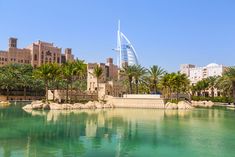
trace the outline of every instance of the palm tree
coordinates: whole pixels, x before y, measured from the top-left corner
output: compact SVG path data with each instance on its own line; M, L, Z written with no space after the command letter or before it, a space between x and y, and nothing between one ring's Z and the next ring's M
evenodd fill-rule
M135 67L133 66L126 66L124 67L123 68L123 69L121 73L123 73L121 74L128 78L129 86L129 91L131 95L133 92L132 82L133 80Z
M232 67L228 68L226 72L223 74L228 77L228 78L231 82L232 86L232 92L234 100L234 105L235 103L235 67Z
M202 80L197 82L196 84L196 88L200 91L200 95L202 90L203 91L203 95L205 98L206 94L205 96L206 92L206 88L207 90L209 86L208 80L204 79L202 79Z
M62 74L66 82L66 102L68 102L68 98L69 86L70 84L70 90L72 91L73 76L74 76L76 72L74 66L75 64L72 62L65 62L67 63L63 64L62 69Z
M184 93L189 91L189 86L190 82L186 75L178 72L179 73L169 73L171 74L166 73L162 78L160 81L160 85L162 88L163 89L164 97L168 99L170 98L172 101L172 93L175 92L176 94L176 98L178 102L179 98L179 93L183 92Z
M171 98L172 91L171 82L172 76L173 74L166 73L161 79L160 82L160 86L161 88L165 99L167 99Z
M99 81L102 75L103 71L103 69L97 65L96 65L94 69L92 75L93 73L93 76L97 78L97 94L99 97Z
M52 64L48 63L46 64L44 64L39 67L39 68L35 70L33 74L35 78L39 78L43 80L44 82L46 94L46 101L48 104L48 90L49 82L53 79L52 75L54 74L52 74L54 70Z
M208 83L208 88L212 89L211 90L211 95L213 99L214 97L214 90L218 82L219 77L217 76L211 76L207 78L206 79Z
M220 90L221 94L226 97L232 96L232 91L233 93L232 87L232 83L228 76L224 75L221 77L220 76L217 82L216 87L216 88Z
M51 76L51 83L56 85L57 90L58 88L59 83L61 80L62 79L60 66L56 63L51 63L51 71L52 69ZM55 87L52 87L53 93L53 101L55 101Z
M146 75L146 69L140 65L133 65L133 70L134 68L133 72L133 76L135 81L136 89L136 94L140 93L139 92L139 86L138 88L139 82L142 76L143 77L145 73Z
M176 93L177 101L178 103L179 99L179 93L181 92L185 93L183 92L188 92L189 90L190 81L189 81L188 77L184 74L182 74L178 72L178 73L175 74L172 79L172 83L174 87Z
M17 73L18 84L23 87L24 91L24 98L26 101L26 94L27 90L26 92L27 88L28 88L32 86L32 77L33 67L30 65L18 64L16 69L15 72L16 73Z
M157 92L157 84L158 82L165 73L166 73L165 70L160 67L156 65L152 65L154 66L150 67L150 69L148 69L148 71L149 77L153 86L153 89L156 94Z

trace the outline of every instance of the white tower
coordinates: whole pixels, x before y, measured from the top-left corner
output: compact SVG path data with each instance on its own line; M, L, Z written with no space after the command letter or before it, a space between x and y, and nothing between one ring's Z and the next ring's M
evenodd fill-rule
M122 68L123 66L123 64L127 63L129 65L135 65L139 64L138 62L138 58L135 50L133 46L126 36L120 31L120 19L118 23L117 40L117 49L116 47L115 51L118 52L118 60L117 58L119 68Z

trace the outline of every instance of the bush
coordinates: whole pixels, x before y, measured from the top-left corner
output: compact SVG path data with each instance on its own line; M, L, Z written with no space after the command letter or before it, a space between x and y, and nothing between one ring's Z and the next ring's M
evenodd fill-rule
M197 101L210 101L215 102L228 103L232 103L233 102L233 98L231 97L222 97L224 96L218 97L213 97L215 98L210 97L196 96L192 96L192 100Z

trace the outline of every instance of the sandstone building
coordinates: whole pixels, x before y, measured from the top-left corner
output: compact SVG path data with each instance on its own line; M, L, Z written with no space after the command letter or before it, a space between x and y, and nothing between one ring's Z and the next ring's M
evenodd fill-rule
M10 63L29 64L30 64L34 67L40 66L41 65L45 63L56 63L60 64L65 62L68 61L74 60L74 57L72 53L72 49L68 48L66 48L64 53L62 53L62 49L57 47L52 43L44 42L39 40L39 41L33 43L27 47L25 48L18 48L17 45L17 38L9 38L8 50L4 51L0 51L0 66L2 66L6 65Z
M120 96L122 95L124 91L122 85L122 84L119 80L119 70L118 66L113 64L113 60L112 58L108 58L106 64L104 63L88 63L87 66L87 91L91 93L94 93L98 91L99 90L99 98L102 98L106 95L116 96ZM103 69L103 72L99 80L99 88L98 90L97 87L98 82L97 79L93 74L94 69L97 65Z

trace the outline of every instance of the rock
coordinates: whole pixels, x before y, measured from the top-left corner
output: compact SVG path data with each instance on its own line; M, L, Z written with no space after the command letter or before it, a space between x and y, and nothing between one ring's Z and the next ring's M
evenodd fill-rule
M85 108L92 109L96 108L95 104L96 102L89 101L89 102L84 105Z
M63 109L61 105L56 103L51 103L50 106L50 110L62 110Z
M73 105L69 104L62 104L62 109L69 110L73 109Z
M71 108L76 109L81 109L81 106L85 105L80 103L76 103L72 105L74 106Z
M178 109L178 105L175 103L168 102L167 104L166 102L165 108L168 109Z
M43 109L46 110L50 110L50 105L48 104L43 104Z
M110 104L104 104L103 107L106 108L112 108Z
M194 108L190 105L192 104L186 101L181 101L179 102L178 103L178 109L191 109Z
M43 103L38 103L40 104L30 104L32 105L32 109L36 110L40 110L43 109Z
M29 105L26 105L22 108L25 110L32 110L33 109L31 104L27 104Z

